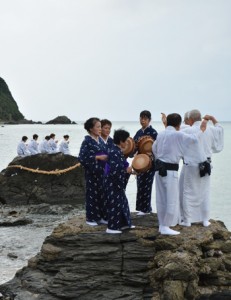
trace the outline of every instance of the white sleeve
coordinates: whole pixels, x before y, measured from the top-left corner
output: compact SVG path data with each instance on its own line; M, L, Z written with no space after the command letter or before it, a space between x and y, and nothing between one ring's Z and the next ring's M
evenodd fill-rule
M213 126L215 127L211 127L213 135L212 151L213 153L217 153L222 151L224 146L224 131L222 126L218 123L217 123Z

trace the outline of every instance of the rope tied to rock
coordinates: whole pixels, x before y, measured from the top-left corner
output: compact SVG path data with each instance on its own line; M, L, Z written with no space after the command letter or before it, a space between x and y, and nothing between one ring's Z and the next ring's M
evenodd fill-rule
M78 163L73 166L60 170L58 169L49 171L37 169L30 168L20 165L8 165L7 168L19 168L19 169L34 173L36 173L48 175L59 175L65 173L66 173L73 170L81 165L82 164Z

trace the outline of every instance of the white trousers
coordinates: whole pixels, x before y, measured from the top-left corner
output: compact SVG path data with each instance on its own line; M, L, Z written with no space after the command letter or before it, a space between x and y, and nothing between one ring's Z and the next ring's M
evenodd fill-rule
M157 171L155 175L156 191L156 204L157 212L159 223L159 225L166 226L174 226L178 224L180 220L179 194L178 175L178 171L167 171L167 177L161 177Z
M189 223L207 221L209 220L209 216L210 206L209 208L210 200L210 177L207 173L204 177L200 177L199 170L199 166L195 166L183 165L180 178L180 198L181 216L184 222Z

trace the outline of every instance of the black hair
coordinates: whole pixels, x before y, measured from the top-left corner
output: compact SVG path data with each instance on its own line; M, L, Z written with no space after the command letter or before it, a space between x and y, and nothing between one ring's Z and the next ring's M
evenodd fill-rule
M149 119L150 121L151 119L151 112L147 110L145 110L140 113L140 118L144 118L145 117Z
M52 132L50 135L50 138L54 138L55 136L54 132L53 134Z
M106 119L102 119L101 122L100 120L102 128L103 126L108 125L111 127L112 126L112 122L110 120Z
M125 142L130 135L128 131L127 133L127 131L122 129L119 129L114 131L113 142L117 145L121 144L119 143L121 142Z
M63 138L66 139L64 138L69 138L69 135L64 135Z
M37 139L38 137L37 133L36 135L35 133L33 136L33 139Z
M22 139L23 142L26 142L28 138L27 136L23 136Z
M50 139L50 136L45 136L45 139L48 140Z
M171 113L173 114L169 114L167 117L167 126L171 126L176 127L181 125L182 120L181 116L177 113Z
M92 129L96 123L96 122L100 122L100 119L96 117L91 117L93 118L89 118L84 124L84 129L87 130L88 133L90 133L90 129Z

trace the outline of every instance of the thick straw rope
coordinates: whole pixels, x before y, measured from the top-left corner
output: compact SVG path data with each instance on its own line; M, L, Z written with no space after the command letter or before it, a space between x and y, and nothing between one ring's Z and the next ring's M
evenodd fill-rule
M60 170L58 169L50 171L35 169L30 168L20 165L10 165L6 168L17 168L28 171L29 172L37 173L41 174L52 175L57 175L65 173L70 171L80 166L80 163L79 163L75 164L75 165L65 169Z

